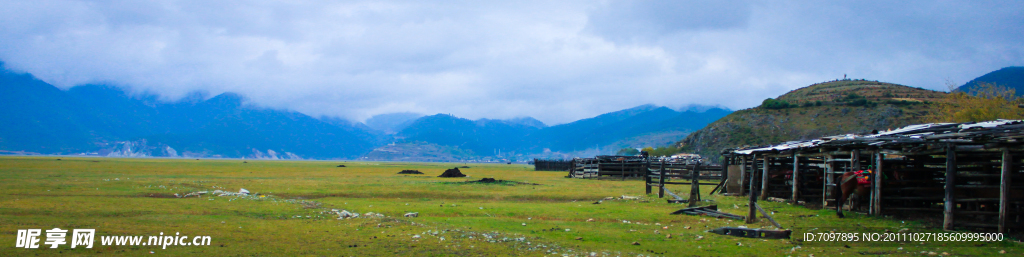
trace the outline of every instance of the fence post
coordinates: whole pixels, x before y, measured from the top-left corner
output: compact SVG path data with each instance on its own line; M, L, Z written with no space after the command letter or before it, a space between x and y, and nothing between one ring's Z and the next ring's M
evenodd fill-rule
M792 190L791 203L796 203L798 200L798 194L800 186L799 185L799 158L797 153L793 153L793 169L791 174L792 178Z
M951 143L947 145L946 154L946 167L945 190L943 228L945 230L952 230L954 226L954 211L956 202L954 196L956 168L956 145Z
M884 155L881 151L877 151L875 156L876 162L873 181L872 200L871 198L872 208L871 210L873 215L880 216L881 214L881 192L884 161Z
M1002 164L1000 184L999 212L998 231L1000 233L1006 233L1006 225L1008 217L1007 214L1009 201L1010 187L1012 181L1010 176L1013 171L1013 163L1012 157L1008 148L1004 147L1002 150Z
M751 224L756 222L756 211L757 191L755 190L756 180L758 176L756 171L752 171L750 179L749 206L749 213L746 220L746 223ZM751 163L752 163L753 168L756 168L757 155L754 155ZM757 170L753 169L751 170Z
M760 178L761 180L762 188L761 186L760 200L766 200L768 196L769 184L769 159L768 155L763 155L763 173Z
M659 180L659 190L658 195L660 199L664 196L665 189L664 191L664 180L666 175L665 164L664 159L662 159L660 163Z
M688 202L688 206L691 207L697 206L700 200L699 181L699 177L700 163L696 163L693 167L691 171L691 187L690 194Z
M646 163L643 168L644 169L645 185L645 189L647 195L651 194L652 190L650 183L651 183L650 161L649 158L645 158L645 163Z

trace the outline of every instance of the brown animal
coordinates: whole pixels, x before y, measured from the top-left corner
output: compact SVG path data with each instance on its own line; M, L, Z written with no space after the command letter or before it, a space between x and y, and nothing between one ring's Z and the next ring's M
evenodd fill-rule
M844 216L842 212L843 205L848 199L852 199L851 210L858 208L861 200L870 195L870 185L865 185L859 184L855 178L857 174L854 172L846 172L841 176L839 185L837 190L841 195L840 199L837 202L837 216L842 219ZM852 194L854 198L850 198Z

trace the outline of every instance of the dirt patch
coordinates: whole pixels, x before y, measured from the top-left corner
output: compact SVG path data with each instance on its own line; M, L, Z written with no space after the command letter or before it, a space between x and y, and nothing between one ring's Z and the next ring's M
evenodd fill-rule
M144 197L155 198L179 198L173 194L154 193L149 193L151 194L148 194Z
M451 169L447 169L445 172L438 176L439 177L467 177L458 169L460 168L455 168Z
M398 174L425 174L417 170L403 170L397 173Z
M484 184L505 185L542 185L540 184L532 183L528 183L515 181L501 180L497 180L493 178L482 178L484 179L470 181L460 182L448 182L446 183L459 184Z

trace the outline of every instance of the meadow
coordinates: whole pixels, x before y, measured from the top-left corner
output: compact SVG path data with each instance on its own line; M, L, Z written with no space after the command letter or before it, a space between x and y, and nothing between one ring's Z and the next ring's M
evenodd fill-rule
M760 202L780 224L794 231L791 239L762 239L725 236L706 232L711 229L728 226L773 228L765 219L753 224L711 217L668 214L687 206L667 203L655 195L645 195L641 180L565 178L566 172L534 171L527 165L463 163L417 163L337 161L291 161L37 157L0 157L0 252L0 256L107 255L228 256L660 256L807 256L880 255L1022 256L1024 247L1013 238L998 242L805 242L803 233L834 232L943 232L919 221L851 214L844 219L835 218L834 211L814 210L779 202ZM18 229L97 229L94 248L40 245L40 249L14 248ZM101 246L100 236L148 236L160 235L209 236L212 244L200 246ZM743 215L747 210L745 197L705 195L713 186L703 186L705 205L717 204L721 211ZM249 196L204 194L199 196L177 197L200 191L237 192L243 188L251 192ZM437 178L445 169L460 167L466 178ZM464 183L488 177L518 183ZM358 218L338 219L335 209L361 214ZM690 186L677 185L669 189L685 197ZM422 171L424 175L401 175L397 172L408 169ZM418 217L404 217L414 211Z

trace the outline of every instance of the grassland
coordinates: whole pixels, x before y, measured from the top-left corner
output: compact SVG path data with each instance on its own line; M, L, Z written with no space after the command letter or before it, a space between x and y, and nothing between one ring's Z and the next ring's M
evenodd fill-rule
M1024 251L1017 242L971 243L814 243L801 241L803 232L866 232L873 231L940 232L917 222L852 214L840 221L832 212L773 202L762 203L780 223L795 231L793 240L767 240L723 236L706 232L710 228L746 225L736 221L697 216L668 214L686 206L669 204L653 195L644 195L641 181L566 179L563 172L538 172L525 165L422 163L160 159L121 159L49 157L0 157L0 256L107 255L234 256L579 256L751 256L919 255L929 253L965 256L1007 255L1020 256ZM95 228L98 240L93 248L24 249L14 248L17 229ZM98 237L114 235L158 235L162 233L212 237L211 246L101 246ZM704 196L726 212L741 214L746 210L742 197ZM237 192L242 187L259 196L210 196L176 198L189 192L220 190ZM468 178L437 178L445 169L461 165ZM457 183L486 177L540 185L506 183L497 184ZM337 219L330 209L346 210L363 214L361 218ZM425 175L397 175L404 168L422 171ZM597 200L625 195L641 197L635 200ZM687 194L687 185L669 188L679 194ZM769 228L765 221L747 226ZM402 217L407 212L419 212L419 217ZM368 217L367 212L382 213L385 217Z

